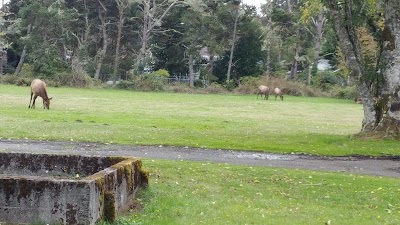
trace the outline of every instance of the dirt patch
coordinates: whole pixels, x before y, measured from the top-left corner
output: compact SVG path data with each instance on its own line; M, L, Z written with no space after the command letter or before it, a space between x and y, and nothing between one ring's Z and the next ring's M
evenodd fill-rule
M260 166L284 168L292 168L314 170L340 172L369 175L393 177L400 178L400 157L371 157L361 156L339 157L324 157L292 154L288 155L263 153L259 152L206 149L185 147L163 146L138 146L107 144L91 143L69 142L35 141L29 140L0 140L0 152L40 153L67 154L76 154L92 156L132 156L153 159L184 160L234 164L254 166Z

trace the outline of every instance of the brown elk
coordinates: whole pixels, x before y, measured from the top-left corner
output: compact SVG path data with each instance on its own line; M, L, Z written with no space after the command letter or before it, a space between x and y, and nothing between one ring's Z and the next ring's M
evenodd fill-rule
M258 88L258 92L257 97L258 100L258 96L261 95L261 99L264 94L264 99L268 100L270 89L270 88L264 85L260 85Z
M34 79L31 83L31 93L30 102L28 108L35 108L35 101L38 96L42 98L43 100L43 107L45 110L45 108L49 109L50 103L51 98L48 97L47 92L46 86L45 82L39 79ZM33 96L33 102L31 107L32 98Z
M279 88L275 88L274 90L275 96L275 100L277 100L278 95L283 102L283 97L284 99L283 95L283 91Z

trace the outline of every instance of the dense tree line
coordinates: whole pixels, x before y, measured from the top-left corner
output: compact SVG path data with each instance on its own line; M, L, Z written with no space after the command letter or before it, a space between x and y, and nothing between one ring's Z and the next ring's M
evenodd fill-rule
M251 51L255 53L254 60L247 60L247 64L257 64L262 61L262 31L257 19L255 7L244 10L237 1L202 1L194 0L190 1L110 0L80 0L76 1L64 0L54 1L50 0L32 1L11 0L4 9L6 13L4 26L11 31L4 38L11 45L7 48L9 61L8 73L19 74L22 66L27 63L33 67L34 72L42 76L51 77L62 71L83 71L96 79L127 79L131 74L142 73L145 68L160 69L167 69L170 74L188 74L190 63L195 66L194 70L200 70L199 65L203 63L199 55L200 50L206 48L212 59L209 66L210 76L214 74L212 69L218 60L222 60L229 49L234 49L247 39L253 43ZM262 73L262 67L254 71L255 66L249 65L242 66L232 65L234 77L245 75L254 75ZM237 37L234 41L232 37L234 20L232 17L235 10L237 17ZM220 81L227 79L225 70L221 76ZM232 59L233 64L238 61L243 64L244 60ZM251 70L246 71L245 66Z
M238 0L35 0L11 0L2 10L0 43L7 52L8 58L7 73L21 74L21 68L28 67L39 76L51 78L61 73L82 73L99 80L129 79L137 74L165 69L170 76L189 75L190 85L194 87L194 74L199 71L203 79L227 85L237 85L243 77L269 75L327 88L333 85L356 85L364 107L364 119L361 130L365 133L378 133L384 136L398 136L400 132L400 92L399 31L398 25L400 6L399 0L373 0L363 1L341 0L269 0L259 9L244 4ZM320 73L317 68L318 62L321 58L329 60L333 68L331 72Z
M146 70L166 69L171 75L185 75L200 71L203 79L223 83L230 79L236 81L245 76L260 76L265 72L285 76L286 71L290 71L290 79L298 79L297 71L304 71L312 61L309 56L313 41L311 25L300 23L303 4L299 1L274 0L266 3L261 11L252 6L244 5L238 0L173 0L169 1L131 0L42 0L38 1L28 0L11 0L3 9L6 13L4 24L8 31L5 40L11 44L7 49L9 61L8 73L19 74L23 64L29 64L36 73L50 78L56 74L65 71L82 71L94 78L103 80L114 79L127 79L133 74L139 74ZM325 49L333 54L335 49Z

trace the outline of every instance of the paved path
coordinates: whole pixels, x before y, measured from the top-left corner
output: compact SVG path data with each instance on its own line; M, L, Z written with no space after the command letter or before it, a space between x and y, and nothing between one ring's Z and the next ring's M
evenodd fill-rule
M160 146L136 146L90 143L64 142L36 141L27 140L23 141L17 140L0 140L0 152L48 153L57 154L74 154L107 156L111 155L124 156L133 156L145 158L176 160L181 160L202 161L245 165L275 167L292 168L329 171L392 177L400 178L400 157L395 158L345 157L322 157L302 155L284 155L245 151L217 150L182 147Z

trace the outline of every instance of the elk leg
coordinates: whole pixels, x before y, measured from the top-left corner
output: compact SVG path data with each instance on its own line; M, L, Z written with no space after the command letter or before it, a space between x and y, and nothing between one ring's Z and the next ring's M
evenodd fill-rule
M33 92L31 92L30 101L29 106L28 104L28 108L31 108L31 104L32 100Z
M35 107L35 101L38 96L36 94L33 98L33 102L31 107L34 109Z

